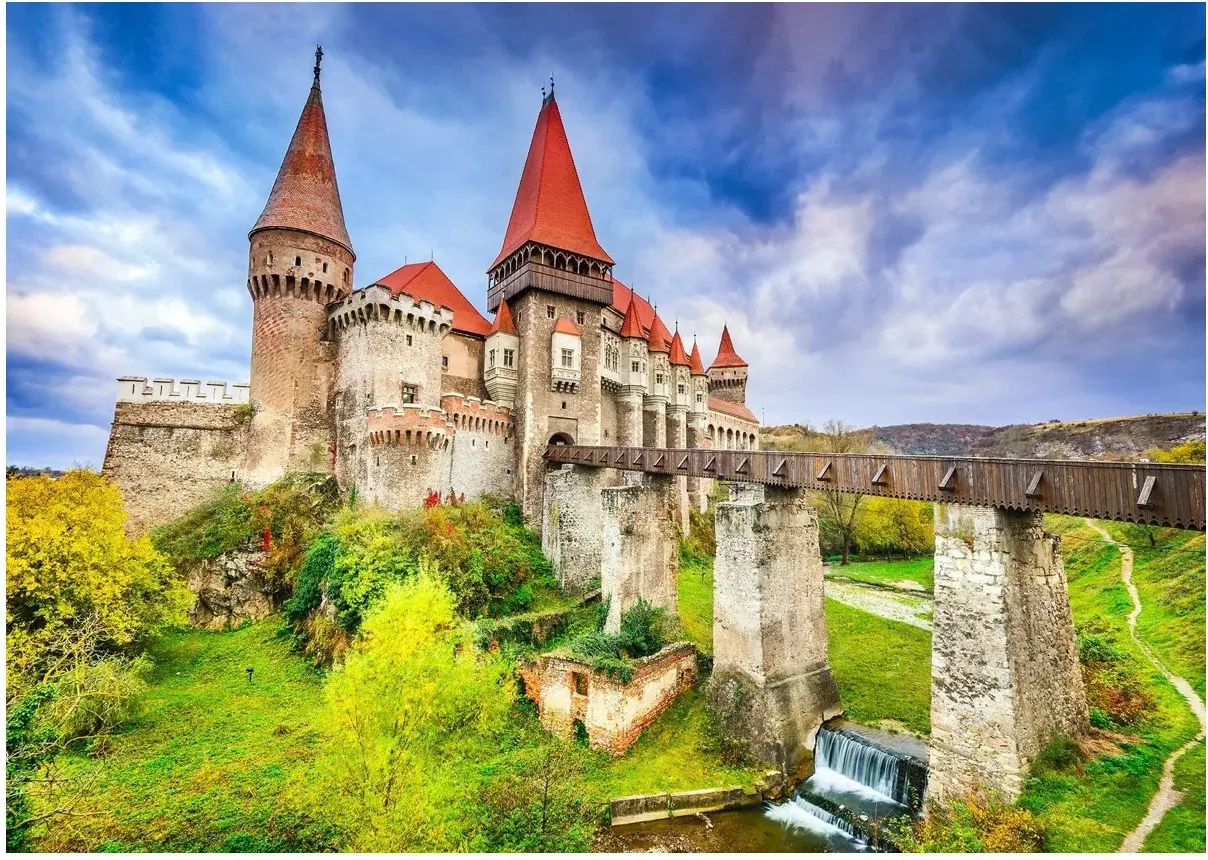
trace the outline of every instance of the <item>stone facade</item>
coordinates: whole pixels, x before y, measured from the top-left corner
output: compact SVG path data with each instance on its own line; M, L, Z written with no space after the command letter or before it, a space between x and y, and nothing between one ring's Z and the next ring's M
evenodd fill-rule
M584 662L565 656L544 655L521 670L526 695L538 705L541 723L547 730L564 737L574 737L576 722L582 723L592 748L605 749L613 755L622 755L675 699L694 684L698 674L695 647L688 642L668 646L655 655L635 661L632 679L625 683L593 670Z
M672 617L678 614L677 578L678 570L678 539L675 500L675 476L650 475L624 471L621 485L600 490L602 519L602 550L600 571L602 599L610 601L604 632L615 633L620 629L621 614L643 598L653 606L664 608Z
M718 505L716 517L717 552L714 565L714 666L709 693L710 704L739 736L745 737L758 760L776 764L788 775L800 774L808 762L821 723L841 713L837 687L828 664L826 619L824 610L822 561L819 548L817 515L802 490L734 484L732 500Z
M616 471L608 469L592 469L567 465L547 472L545 477L544 508L541 528L543 553L550 562L562 588L572 594L582 594L601 573L603 550L603 526L602 489L617 482Z
M1042 515L956 505L936 506L935 601L932 641L932 725L929 790L938 799L955 798L984 785L1012 799L1020 794L1025 767L1055 734L1076 736L1086 731L1088 717L1058 536L1044 534Z
M153 525L169 521L206 500L217 487L242 478L250 412L248 406L225 405L220 397L204 403L194 398L183 399L170 380L158 380L176 398L140 402L118 401L101 474L119 488L128 516L127 528L133 533L144 533ZM181 383L181 388L187 398L189 383Z

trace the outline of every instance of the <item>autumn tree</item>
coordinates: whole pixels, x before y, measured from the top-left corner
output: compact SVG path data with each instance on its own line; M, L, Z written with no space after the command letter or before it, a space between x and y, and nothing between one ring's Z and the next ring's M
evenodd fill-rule
M862 553L886 555L896 552L906 557L928 553L934 545L934 530L932 506L926 502L871 496L865 502L855 530L855 539Z
M842 492L829 489L815 492L815 505L819 512L821 529L833 533L842 550L842 565L849 564L850 548L854 540L862 508L863 494ZM840 420L830 420L816 436L821 451L825 453L846 454L866 453L871 443L871 433L866 430L857 430Z

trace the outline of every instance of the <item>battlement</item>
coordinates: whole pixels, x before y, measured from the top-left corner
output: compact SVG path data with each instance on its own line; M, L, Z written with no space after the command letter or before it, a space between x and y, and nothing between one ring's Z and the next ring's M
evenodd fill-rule
M511 435L513 425L511 409L489 400L452 393L444 393L441 398L441 406L457 430L478 433L485 433L507 437Z
M406 326L422 333L444 335L453 326L453 311L447 307L438 307L426 300L418 300L403 291L394 296L389 288L381 285L373 285L353 292L346 297L328 305L327 310L329 325L333 331L377 320Z
M160 402L180 403L184 402L217 405L231 405L246 404L250 402L250 383L229 383L221 381L210 381L203 383L195 379L181 379L178 389L174 378L155 378L149 382L147 377L118 377L117 402L139 403Z
M372 407L366 410L369 440L372 445L392 444L425 445L432 447L442 447L453 434L456 429L442 410L415 405Z

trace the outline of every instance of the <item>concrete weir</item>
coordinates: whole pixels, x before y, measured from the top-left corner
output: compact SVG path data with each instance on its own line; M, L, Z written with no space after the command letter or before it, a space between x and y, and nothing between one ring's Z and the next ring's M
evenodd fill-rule
M822 564L819 548L817 516L802 490L734 483L731 500L718 505L716 517L717 552L714 567L714 667L708 696L711 707L742 737L761 760L777 764L790 777L800 774L809 762L817 733L823 722L841 713L838 690L828 663Z
M935 596L932 648L932 688L929 793L938 800L952 799L979 787L993 788L1012 800L1020 794L1025 767L1056 734L1075 736L1088 730L1088 714L1058 537L1044 533L1042 515L985 507L938 505L936 512Z

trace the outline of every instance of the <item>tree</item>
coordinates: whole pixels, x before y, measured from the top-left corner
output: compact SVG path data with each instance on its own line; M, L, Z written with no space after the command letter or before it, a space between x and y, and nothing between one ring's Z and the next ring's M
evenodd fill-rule
M1153 462L1164 463L1202 464L1205 462L1206 441L1200 440L1179 444L1167 449L1154 448L1146 451L1146 457Z
M489 781L483 794L485 803L483 829L483 850L539 852L585 851L589 848L594 823L590 804L585 799L586 791L582 778L584 751L573 743L550 736L539 747L519 750L503 764L501 773Z
M468 626L455 614L455 598L438 575L423 569L407 581L390 585L380 603L367 615L342 667L330 674L315 799L352 838L351 849L361 851L465 850L469 843L478 795L479 765L498 749L499 738L515 694L508 667L497 657L476 653Z
M815 493L815 505L823 522L822 527L834 531L842 548L842 565L849 564L850 547L854 539L860 513L863 496L857 493L847 493L836 490L823 490ZM867 431L859 431L839 420L830 420L817 437L823 452L838 454L866 453L871 442L871 434Z
M932 509L930 503L874 496L866 500L855 531L855 540L862 553L882 554L887 556L895 551L905 556L920 555L929 551L934 545L934 533Z

